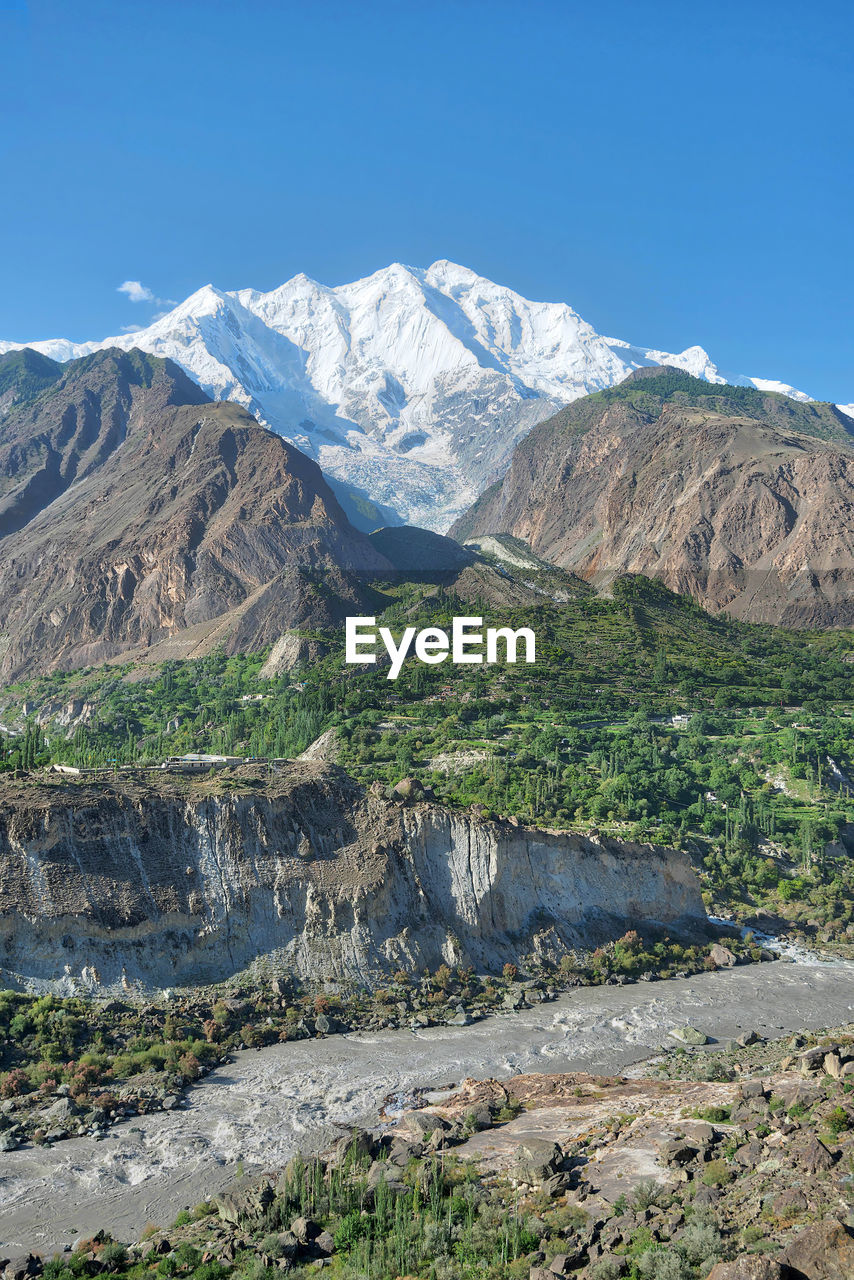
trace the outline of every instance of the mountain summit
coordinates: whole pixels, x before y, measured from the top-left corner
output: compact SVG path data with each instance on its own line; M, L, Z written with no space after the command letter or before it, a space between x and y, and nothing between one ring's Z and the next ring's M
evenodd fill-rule
M538 423L578 397L619 383L636 368L666 364L711 382L752 385L807 401L807 396L779 382L724 376L700 346L673 354L601 336L567 304L532 302L464 267L442 260L423 270L396 263L364 279L330 289L301 274L269 293L248 289L225 293L208 284L144 330L79 345L61 339L26 344L46 356L63 362L104 348L137 349L176 361L213 399L236 401L320 464L351 519L364 528L405 521L443 531L504 471L516 443ZM0 342L0 354L24 344Z

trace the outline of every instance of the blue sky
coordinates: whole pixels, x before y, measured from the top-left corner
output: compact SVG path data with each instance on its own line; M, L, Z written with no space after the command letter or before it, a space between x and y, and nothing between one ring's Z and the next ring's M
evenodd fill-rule
M361 276L395 260L423 266L442 256L461 262L533 298L568 301L601 332L674 351L699 342L725 370L785 380L821 398L854 401L852 242L854 98L854 15L849 4L717 0L713 3L466 0L247 1L0 2L0 169L5 194L0 209L0 338L101 337L152 317L160 299L181 299L200 285L271 288L301 270L330 285ZM116 288L125 280L142 280L154 298L136 304Z

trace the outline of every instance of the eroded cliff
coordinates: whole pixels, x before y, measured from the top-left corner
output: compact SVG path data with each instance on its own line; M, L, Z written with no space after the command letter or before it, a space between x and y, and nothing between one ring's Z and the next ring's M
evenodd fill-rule
M222 980L257 958L311 980L353 980L371 984L390 969L436 967L444 960L490 971L533 950L557 957L570 947L592 945L641 922L684 931L705 919L697 881L686 856L667 849L527 829L423 803L407 807L363 790L339 769L324 764L294 764L256 787L248 779L160 780L145 783L9 785L0 793L0 960L6 980L42 980L62 991L139 982L157 987Z

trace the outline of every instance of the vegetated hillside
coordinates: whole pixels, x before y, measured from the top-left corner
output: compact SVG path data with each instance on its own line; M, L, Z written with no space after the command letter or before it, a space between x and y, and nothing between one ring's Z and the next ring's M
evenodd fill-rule
M403 582L387 589L381 619L398 637L404 626L448 626L455 613L483 613L485 625L531 626L537 635L537 663L449 669L407 660L397 681L388 681L384 666L344 666L342 629L294 636L293 661L267 665L263 653L227 656L219 651L192 661L45 675L0 694L0 769L39 768L52 760L80 766L130 765L195 751L294 758L323 734L324 759L336 759L364 784L418 778L454 809L476 805L541 826L607 831L615 837L688 847L704 870L708 901L750 920L763 910L784 916L810 937L854 943L854 861L845 850L852 847L854 756L852 634L845 631L792 631L716 618L652 580L636 577L616 580L613 600L577 593L557 606L530 591L534 604L461 600L452 589ZM691 717L672 725L673 714Z
M299 624L329 625L347 612L360 611L365 597L356 575L388 570L387 561L348 522L317 466L235 404L212 402L174 363L137 352L103 351L62 366L27 351L0 356L0 610L3 616L0 665L2 675L85 665L176 638L174 653L185 654L216 643L234 651L271 643L284 629Z
M671 589L692 595L712 611L725 610L739 618L802 627L851 625L854 616L854 421L831 404L798 403L784 396L742 387L717 387L674 369L643 369L618 386L577 401L543 423L518 445L507 473L453 526L452 535L462 540L505 532L526 540L536 553L599 584L607 584L615 574L630 572L661 578Z

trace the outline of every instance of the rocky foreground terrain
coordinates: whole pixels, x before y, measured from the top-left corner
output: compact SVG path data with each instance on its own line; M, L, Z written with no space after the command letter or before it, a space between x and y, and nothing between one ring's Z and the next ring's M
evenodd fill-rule
M328 1269L333 1276L517 1277L521 1280L618 1280L849 1280L854 1271L852 1164L854 1149L854 1024L817 1036L799 1035L767 1043L751 1032L722 1052L676 1050L626 1076L520 1075L505 1081L469 1080L441 1092L392 1101L376 1127L344 1134L323 1157L293 1159L285 1170L239 1180L216 1199L181 1213L171 1226L151 1226L138 1244L122 1245L102 1233L78 1242L71 1253L47 1262L33 1255L6 1261L8 1280L47 1274L54 1280L108 1274L138 1278L192 1275L211 1280L290 1273L297 1277Z
M742 388L716 388L675 369L641 369L617 387L576 402L535 428L517 447L507 473L450 530L460 541L505 533L525 540L537 555L603 586L627 571L658 578L674 591L691 595L712 612L723 610L740 619L799 627L850 626L854 620L854 420L832 405L798 404L786 397Z

